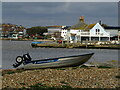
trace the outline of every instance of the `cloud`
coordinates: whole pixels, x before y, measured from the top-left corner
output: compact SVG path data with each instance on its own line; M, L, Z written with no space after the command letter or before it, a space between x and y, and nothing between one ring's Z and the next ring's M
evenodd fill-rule
M67 12L69 8L70 4L69 2L61 3L54 3L48 2L50 3L46 2L48 3L43 2L39 2L39 4L37 3L32 3L32 6L29 2L28 5L25 5L19 8L19 10L25 13L32 14L51 14L60 13Z
M57 0L44 0L44 2L118 2L120 0L59 0L61 1ZM43 2L43 0L33 0L35 1L31 0L1 0L4 2Z
M117 21L117 3L101 3L93 2L95 3L89 2L90 3L80 2L45 2L17 2L19 3L13 2L15 3L4 2L3 5L3 21L8 23L12 23L21 24L26 26L41 25L72 25L78 22L79 16L85 16L85 21L89 22L93 22L97 21L102 20L107 24L118 24L114 22Z

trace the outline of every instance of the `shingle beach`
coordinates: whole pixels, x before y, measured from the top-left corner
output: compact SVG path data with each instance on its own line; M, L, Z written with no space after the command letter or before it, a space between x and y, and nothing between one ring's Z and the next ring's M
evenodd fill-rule
M47 87L51 87L62 88L66 86L72 88L118 88L118 78L119 80L118 72L118 68L106 68L90 67L84 68L76 67L78 68L68 67L70 68L66 68L50 69L46 69L28 70L22 70L24 71L16 70L3 70L2 84L2 88L10 89L11 88L31 88L31 86L38 85L44 86ZM15 72L17 73L14 73Z

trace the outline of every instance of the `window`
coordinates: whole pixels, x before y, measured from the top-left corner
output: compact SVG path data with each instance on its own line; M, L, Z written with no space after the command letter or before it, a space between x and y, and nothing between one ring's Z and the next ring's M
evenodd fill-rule
M98 32L100 32L100 29L98 29Z
M97 30L96 28L96 32L97 34Z
M99 35L100 33L100 29L96 29L96 35Z

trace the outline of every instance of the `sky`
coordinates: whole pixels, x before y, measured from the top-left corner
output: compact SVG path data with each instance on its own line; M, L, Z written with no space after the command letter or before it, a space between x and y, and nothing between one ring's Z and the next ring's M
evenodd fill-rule
M100 19L102 22L103 23L112 26L118 26L118 3L116 2L2 2L2 22L5 23L9 23L19 25L21 25L27 28L35 26L41 26L58 25L73 25L77 23L79 19L80 16L84 16L85 18L85 22L88 24L95 23L99 21Z
M119 2L119 0L0 0L3 2Z

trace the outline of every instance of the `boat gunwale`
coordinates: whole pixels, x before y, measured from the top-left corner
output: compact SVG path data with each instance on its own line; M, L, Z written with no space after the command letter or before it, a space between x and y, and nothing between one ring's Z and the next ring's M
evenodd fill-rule
M80 56L93 55L95 53L87 53L89 54L84 54L71 56L60 57L54 58L50 58L37 60L31 61L29 63L40 61L44 61L51 60L59 59L66 58L76 57Z

